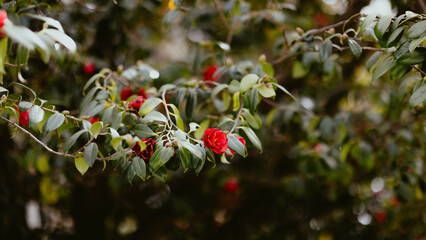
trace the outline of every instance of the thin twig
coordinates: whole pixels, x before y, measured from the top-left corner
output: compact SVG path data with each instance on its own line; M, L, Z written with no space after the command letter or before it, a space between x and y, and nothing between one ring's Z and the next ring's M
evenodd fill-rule
M426 75L426 73L416 66L415 65L411 65L411 67L415 69L417 71L423 75Z
M82 155L69 154L61 152L56 151L47 146L47 145L36 137L30 132L25 129L14 122L0 115L0 119L1 119L7 122L11 125L17 128L29 136L35 141L48 151L56 155L65 157L76 158L82 157ZM102 161L104 160L108 160L112 158L116 157L122 154L128 154L131 150L130 148L126 148L121 151L106 157L102 158L97 157L96 160Z
M231 29L230 28L229 24L225 16L222 11L222 10L217 1L218 0L213 0L213 2L215 6L215 7L217 10L221 19L221 20L226 27L227 29Z
M239 110L235 119L235 122L232 128L229 133L230 135L233 132L238 124L240 116L241 116L244 105L244 104L241 98L240 99L240 106Z
M4 62L4 65L11 67L18 67L18 65L10 63ZM20 64L21 67L25 65L24 64Z
M84 145L81 148L74 152L74 154L75 154L82 151L84 149L92 142L94 141L94 140L99 134L100 133L107 127L105 126L101 128L98 133L92 135L91 139Z

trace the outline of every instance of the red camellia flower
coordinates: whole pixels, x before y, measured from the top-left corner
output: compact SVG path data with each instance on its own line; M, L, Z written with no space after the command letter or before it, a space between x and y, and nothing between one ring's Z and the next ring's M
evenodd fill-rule
M130 102L128 106L130 106L128 107L137 111L139 111L139 110L141 106L145 100L142 96L138 96L138 97Z
M154 147L156 143L157 142L152 139L151 138L149 139L142 139L141 141L145 143L146 144L146 148L145 149L141 151L141 147L139 143L140 142L135 143L132 148L133 153L136 155L141 157L147 164L149 160L154 152Z
M85 62L83 68L84 71L86 75L88 75L92 74L95 70L95 65L91 62Z
M129 97L133 95L133 91L128 87L126 87L122 89L120 93L121 95L121 99L122 101L126 101Z
M246 142L244 138L239 136L236 136L236 137L245 147L246 143ZM235 150L234 152L232 149L230 149L232 154L235 154Z
M94 123L99 121L99 117L93 117L89 119L89 121L91 124L95 124Z
M227 192L233 193L238 191L238 180L235 178L229 178L225 183L224 187Z
M4 25L4 23L7 18L7 14L6 10L1 10L0 13L0 27L1 29Z
M138 96L142 96L145 100L147 97L146 90L143 88L139 88L138 91Z
M216 81L218 78L220 74L218 74L213 78L214 73L217 71L218 67L213 65L212 65L208 67L207 67L203 74L203 76L204 80L209 81Z
M29 110L28 110L24 112L20 112L17 106L15 106L15 109L18 111L19 115L19 124L25 127L26 126L28 125L29 117Z
M219 129L213 128L209 128L208 130L207 128L203 137L203 141L205 146L210 149L215 153L220 155L225 152L228 147L228 141L227 137L225 133Z

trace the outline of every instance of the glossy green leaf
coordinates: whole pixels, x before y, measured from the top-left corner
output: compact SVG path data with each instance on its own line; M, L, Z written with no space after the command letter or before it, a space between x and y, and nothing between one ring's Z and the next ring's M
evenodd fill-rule
M324 62L331 56L332 52L332 43L330 39L329 41L325 41L322 43L320 48L319 51L320 60L323 62Z
M126 140L122 137L116 137L111 139L111 144L114 149L114 150L118 151L118 150L120 147L123 140Z
M262 121L259 115L256 112L253 116L249 111L245 110L245 114L244 115L245 119L250 126L251 127L255 129L259 129L262 125Z
M43 132L49 132L54 130L60 127L63 123L65 119L65 117L63 114L59 113L54 113L56 114L51 115L44 124L43 127Z
M81 130L79 131L74 134L64 143L63 150L65 153L69 151L69 150L76 142L79 137L85 132L87 132L87 130Z
M403 56L405 54L406 54L409 49L410 41L407 41L405 42L399 46L395 53L394 54L394 58L397 60Z
M423 85L414 91L410 98L409 103L410 107L414 107L418 105L426 100L426 84Z
M150 98L146 100L144 102L139 110L139 114L142 116L144 116L150 112L154 109L161 103L164 102L161 99L157 98Z
M64 33L58 30L54 29L44 29L43 32L45 34L52 38L53 40L58 42L68 49L70 51L74 53L76 51L77 47L73 39Z
M92 167L96 159L98 150L98 147L96 143L93 142L89 144L84 151L83 158L84 156L84 161L91 167Z
M196 139L201 139L204 135L205 130L208 128L211 120L209 119L208 119L204 120L204 121L200 123L200 127L194 132L194 135Z
M227 136L228 140L228 144L229 148L233 150L240 155L244 157L248 156L247 155L247 150L245 146L237 139L235 135L231 134L228 134Z
M274 97L276 95L275 91L272 87L270 88L265 85L261 85L258 89L259 92L262 97L269 98Z
M274 69L271 64L270 64L266 62L262 64L262 71L266 74L271 77L273 77L275 72L274 73Z
M135 132L136 136L137 136L142 139L151 137L155 134L154 133L147 125L143 124L139 124L135 126Z
M191 166L191 161L192 157L190 153L187 149L183 147L179 147L179 151L180 155L181 163L184 170L185 173Z
M153 172L153 177L154 177L158 180L162 182L166 182L167 178L167 172L166 168L162 167L157 170L158 171Z
M380 63L374 71L372 81L373 81L384 75L384 74L390 70L390 68L394 66L395 62L393 58L389 57L388 57L381 63Z
M212 91L210 96L212 99L219 93L225 89L229 88L228 87L228 85L226 84L220 84L216 86L215 87Z
M146 179L146 166L145 162L141 157L137 156L133 159L133 168L137 176L141 178L144 182Z
M31 108L33 105L32 103L25 101L21 101L20 103L19 101L18 107L20 112L24 112Z
M390 47L398 43L402 36L404 31L405 27L399 27L394 31L393 31L389 38L387 42L387 47Z
M143 122L149 123L150 122L157 121L162 122L166 122L168 121L166 117L161 113L157 111L151 111L143 118Z
M171 157L173 153L173 149L172 148L158 147L154 152L150 159L149 163L149 167L153 173L166 164Z
M95 135L99 133L103 126L102 122L98 122L100 121L93 123L89 131L91 135Z
M259 79L259 76L255 74L251 73L243 77L240 84L240 90L241 92L245 92L247 91L257 83Z
M185 148L195 156L199 158L203 158L202 152L200 151L199 150L194 144L187 142L179 142L179 146Z
M414 51L417 47L417 46L426 40L426 36L423 36L423 37L416 39L412 40L410 43L408 48L410 53L413 53Z
M89 165L85 162L83 157L79 157L74 159L75 165L78 171L83 175L86 173L89 168Z
M381 41L383 36L385 32L389 26L391 22L392 18L392 15L385 15L381 17L375 26L374 31L375 34L377 38Z
M44 111L40 106L36 105L35 105L30 109L29 114L29 118L30 122L34 123L38 123L42 121L44 118Z
M419 37L426 32L426 20L425 20L418 22L411 26L407 32L407 37L410 38L417 38Z
M354 55L357 59L361 56L362 52L362 48L361 47L355 40L349 39L348 42L350 49Z
M271 83L278 88L291 97L294 101L298 102L298 100L286 89L282 86L276 83Z
M376 15L374 14L370 14L366 17L365 18L360 27L359 35L362 36L363 36L363 34L366 28L371 25L376 18Z
M193 114L195 109L197 105L197 94L195 90L188 90L187 100L185 109L185 113L188 119L192 119Z
M244 106L249 109L251 113L255 113L258 101L258 92L257 88L254 88L249 91L251 92L246 93L244 96Z
M4 38L0 39L0 75L2 75L6 73L5 71L4 64L5 60L7 56L7 55L8 37L2 37ZM3 84L2 79L1 77L0 82L0 84ZM1 89L0 91L1 93Z
M375 65L382 55L382 52L376 52L372 54L367 61L365 65L368 71L370 71L371 68Z
M248 127L240 127L244 132L247 136L252 144L258 149L262 152L262 147L261 143L259 139L252 129Z

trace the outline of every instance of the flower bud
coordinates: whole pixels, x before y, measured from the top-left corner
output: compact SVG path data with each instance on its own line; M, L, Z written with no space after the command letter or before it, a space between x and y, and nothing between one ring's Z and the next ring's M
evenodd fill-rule
M304 30L299 27L297 27L296 30L299 34L303 34L304 32Z

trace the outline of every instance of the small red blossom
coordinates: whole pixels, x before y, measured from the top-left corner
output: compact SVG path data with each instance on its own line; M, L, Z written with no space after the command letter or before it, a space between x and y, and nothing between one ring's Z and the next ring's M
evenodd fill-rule
M239 188L238 181L236 178L229 178L225 183L224 187L226 191L230 193L234 193L238 191L238 186Z
M93 117L89 119L89 121L91 124L95 124L94 123L99 121L99 117Z
M29 117L29 110L28 110L24 112L20 112L17 106L15 106L15 109L18 111L19 115L19 124L24 127L28 125Z
M0 13L0 27L1 29L4 25L5 21L7 18L7 14L6 10L1 10Z
M92 74L95 70L95 65L91 62L85 62L83 68L84 71L86 75L88 75Z
M154 148L156 143L157 142L152 139L151 138L149 139L142 139L141 141L145 143L146 144L146 148L145 149L141 151L141 147L139 142L137 142L133 145L132 150L134 154L141 157L147 164L149 161L154 152Z
M145 100L142 96L138 96L138 97L130 102L128 106L132 109L138 111Z
M381 211L377 213L376 213L375 217L379 225L383 224L385 221L387 216L386 211Z
M132 89L128 88L130 87L126 87L122 89L120 93L121 95L121 99L122 101L126 101L129 97L133 95L133 93Z
M216 81L218 78L220 74L216 74L216 75L213 79L213 76L217 70L219 68L216 66L212 65L208 67L207 67L204 72L203 75L204 80L209 81Z
M246 143L246 142L244 138L239 136L236 136L236 137L245 147ZM231 148L230 150L232 154L235 154L235 150L234 152Z
M211 150L215 153L220 155L224 153L228 147L228 141L227 137L225 133L219 129L213 128L209 128L208 130L207 128L203 137L204 146Z

